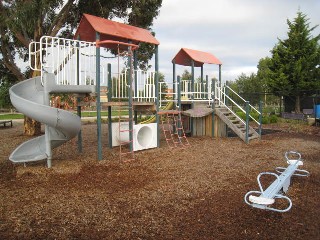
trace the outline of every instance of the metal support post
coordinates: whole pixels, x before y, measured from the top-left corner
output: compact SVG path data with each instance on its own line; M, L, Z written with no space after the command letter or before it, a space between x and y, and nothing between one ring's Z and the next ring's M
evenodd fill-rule
M160 147L160 132L159 123L160 121L158 111L159 113L159 62L158 45L156 45L155 48L155 84L156 102L156 116L157 134L157 147Z
M133 57L134 73L133 71L134 75L134 85L135 87L134 92L134 96L138 96L138 91L137 76L138 78L137 73L137 53L135 49L133 52ZM137 112L138 111L134 110L134 121L137 125Z
M263 102L261 101L259 101L259 113L260 111L259 120L259 137L261 141L262 129L262 114L263 108L262 110Z
M108 141L109 147L111 150L112 146L112 107L110 106L108 106ZM108 72L108 101L111 102L112 100L112 90L113 92L112 85L112 79L111 70L111 66L110 62L107 66Z
M249 118L250 110L249 101L246 101L246 131L245 138L247 145L249 142Z
M194 89L195 91L194 85L195 79L194 74L195 76L194 71L194 62L195 61L191 60L191 65L192 69L191 74L191 98L192 102L191 107L193 110L194 106ZM193 136L193 118L190 117L190 128L191 136Z
M208 79L208 75L206 75L205 84L206 88L205 89L205 95L206 93L205 99L208 100L209 100L209 88L208 83L209 83Z
M176 87L176 65L174 60L172 61L173 65L173 97L172 95L173 100L177 100L177 97L176 92L177 94L176 90L177 92ZM176 109L176 104L174 104L174 109Z
M46 147L47 163L47 167L50 168L52 167L52 152L51 143L50 130L50 126L46 124L45 127L45 139ZM50 94L48 89L47 88L48 85L47 81L47 77L44 77L44 93L43 97L44 105L50 106ZM59 111L59 109L56 110Z
M132 57L130 53L128 56L128 63L130 67L129 72L130 70L130 73L128 77L128 85L129 87L128 92L129 110L129 134L130 148L130 152L134 151L133 150L133 112L133 107L132 84L133 79L132 78L133 71L132 64ZM129 54L131 51L131 46L129 46Z
M214 137L214 133L215 123L214 124L215 118L214 120L215 114L215 81L213 78L211 86L211 90L212 106L213 111L212 114L212 137Z
M79 47L79 42L77 42L77 49L76 53L77 65L76 77L77 81L77 85L80 85L80 64ZM81 153L82 153L82 131L81 128L78 134L78 152ZM81 120L81 106L79 105L80 99L81 101L80 97L77 97L77 114L80 118Z
M102 151L101 132L101 113L100 90L100 47L98 46L96 46L96 90L97 98L96 96L97 120L97 131L98 151L98 160L102 160ZM100 41L100 35L97 31L96 34L96 41Z

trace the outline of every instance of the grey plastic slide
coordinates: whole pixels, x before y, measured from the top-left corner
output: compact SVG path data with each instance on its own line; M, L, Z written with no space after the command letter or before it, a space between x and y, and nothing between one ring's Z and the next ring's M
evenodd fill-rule
M54 74L45 74L44 78L44 87L41 83L41 78L39 77L32 78L19 83L10 88L10 96L12 104L18 111L31 118L39 122L46 124L46 131L45 135L40 136L23 143L15 149L9 157L12 162L20 163L43 160L49 157L51 158L51 150L47 147L53 148L57 147L68 141L77 135L81 128L81 119L76 115L67 111L55 108L49 106L49 93L87 93L94 92L95 86L86 86L56 85Z

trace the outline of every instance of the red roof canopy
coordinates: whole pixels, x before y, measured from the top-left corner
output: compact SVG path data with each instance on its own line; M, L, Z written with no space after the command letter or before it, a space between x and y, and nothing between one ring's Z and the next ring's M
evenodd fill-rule
M192 60L194 61L194 65L195 67L199 67L206 63L207 64L215 64L220 65L222 64L220 60L213 55L209 53L185 48L181 48L181 49L172 60L174 62L177 64L187 66L192 66Z
M83 16L81 20L75 35L75 39L79 37L80 40L94 42L96 41L96 32L100 33L100 41L108 40L112 40L117 41L124 42L128 43L130 41L134 44L138 44L141 42L150 43L155 45L159 45L158 41L148 30L117 22L91 15L87 14L83 14Z

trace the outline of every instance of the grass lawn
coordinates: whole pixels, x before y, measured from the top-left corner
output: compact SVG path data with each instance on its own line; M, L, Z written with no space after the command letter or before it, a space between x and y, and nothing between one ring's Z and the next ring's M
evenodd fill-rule
M0 120L20 119L23 119L24 117L24 115L20 113L9 113L7 114L0 114ZM95 111L85 111L81 113L82 118L83 117L96 117L96 115L97 115ZM108 116L108 112L106 111L102 111L101 114L101 116L105 117ZM119 112L117 111L112 111L112 116L119 116ZM121 114L121 116L126 115L128 115L128 111L122 111Z

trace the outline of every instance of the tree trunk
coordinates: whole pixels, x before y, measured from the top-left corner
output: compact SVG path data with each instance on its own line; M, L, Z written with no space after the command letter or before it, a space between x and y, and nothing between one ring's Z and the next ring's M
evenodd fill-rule
M41 123L34 120L26 116L24 118L24 134L30 136L40 135L41 133Z
M300 95L296 95L295 108L295 113L300 113L301 112L300 101Z
M41 123L34 120L26 116L24 118L24 135L30 136L34 136L42 134L41 133ZM33 77L39 76L41 75L39 71L33 71L32 76ZM39 64L41 63L36 63Z

